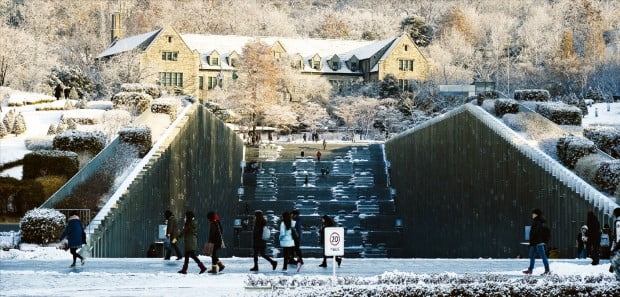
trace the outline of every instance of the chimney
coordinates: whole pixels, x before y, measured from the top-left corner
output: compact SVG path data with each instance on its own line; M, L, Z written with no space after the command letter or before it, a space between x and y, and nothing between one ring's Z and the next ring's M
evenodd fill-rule
M122 14L119 10L116 12L112 13L111 35L111 42L113 42L123 37L122 15Z

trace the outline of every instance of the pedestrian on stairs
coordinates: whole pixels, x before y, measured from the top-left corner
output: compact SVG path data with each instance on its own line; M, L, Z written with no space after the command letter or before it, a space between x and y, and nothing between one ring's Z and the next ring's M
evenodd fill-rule
M323 215L321 218L322 221L322 225L319 236L321 246L324 247L324 240L325 228L328 227L335 227L336 225L334 221L327 215ZM327 267L327 257L323 255L323 262L318 266L321 267ZM342 261L342 257L336 257L336 261L339 268L340 266Z
M316 154L317 160L319 162L321 161L321 157L322 155L319 149Z
M81 248L83 243L85 245L85 234L80 220L76 211L72 211L70 215L67 225L64 231L61 236L61 241L67 238L70 251L73 257L73 261L70 267L75 267L77 258L80 258L82 266L83 264L84 266L85 260L82 256L78 254L77 250Z
M213 250L211 255L212 263L212 268L207 272L213 274L217 274L219 267L219 272L223 271L225 267L217 256L217 251L220 249L226 247L223 243L223 238L219 215L214 212L210 212L206 215L209 221L210 228L209 233L208 242L214 244Z
M181 229L180 235L184 237L185 251L185 256L184 263L182 269L177 272L186 275L189 263L189 258L192 258L197 264L200 269L199 275L203 273L207 270L203 263L200 261L195 252L197 248L197 241L198 225L194 215L192 211L187 211L185 214L185 223L182 230Z
M266 241L267 235L270 231L266 225L267 223L262 211L256 209L254 216L253 239L253 252L254 266L249 271L258 271L258 256L260 255L272 265L272 270L275 270L277 266L277 262L266 255Z
M280 233L279 237L280 245L283 249L283 267L282 271L287 271L288 264L294 261L293 256L293 250L295 245L292 233L292 229L294 228L290 213L285 211L282 215L282 221L280 225Z

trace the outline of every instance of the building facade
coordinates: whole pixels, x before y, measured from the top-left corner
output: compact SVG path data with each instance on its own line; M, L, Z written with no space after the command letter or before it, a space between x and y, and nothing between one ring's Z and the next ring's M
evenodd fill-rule
M227 35L178 34L171 26L143 34L124 38L115 38L107 49L98 56L99 59L106 59L117 55L126 53L139 55L141 71L146 72L143 82L159 84L172 92L181 92L195 96L204 102L209 100L209 93L215 88L229 83L237 78L236 72L243 54L243 46L249 42L257 39L269 45L276 60L290 61L290 66L304 75L325 77L334 87L342 87L361 80L367 82L383 80L388 74L394 75L402 89L407 89L413 81L425 80L428 75L428 61L410 37L406 33L394 38L377 41L365 41L322 39L301 39L270 37L254 37Z

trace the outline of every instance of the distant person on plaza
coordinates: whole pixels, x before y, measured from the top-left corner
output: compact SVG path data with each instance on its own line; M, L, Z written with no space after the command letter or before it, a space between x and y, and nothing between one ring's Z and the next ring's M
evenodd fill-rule
M211 255L212 263L212 268L207 272L213 274L218 274L218 267L220 272L226 268L217 256L217 251L222 248L224 248L223 243L223 238L222 229L219 216L216 212L208 212L207 216L209 223L209 233L208 242L214 244L213 251Z
M305 154L304 152L303 149L300 154L303 159Z
M327 215L323 215L321 218L322 222L322 225L319 236L321 247L325 248L324 247L324 243L325 228L330 227L335 227L336 225L332 218ZM318 266L321 267L327 267L327 257L323 255L323 262ZM342 257L336 257L336 261L339 268L340 266L342 261Z
M54 94L56 98L56 100L59 100L63 95L63 88L61 84L59 83L54 89Z
M179 260L183 257L177 245L178 237L178 232L176 218L170 210L166 210L164 214L166 221L167 228L166 229L166 235L164 247L165 247L165 255L164 260L170 260L172 249L174 249L177 259L175 260Z
M64 99L67 99L65 100L69 99L71 90L71 87L68 87L63 90L64 94Z
M306 133L303 133L303 142L305 143L307 139L307 137Z
M601 234L600 222L592 210L587 213L587 219L586 224L588 228L587 237L588 235L588 243L586 246L589 254L592 259L592 265L599 265L600 253L599 255Z
M184 263L181 270L177 272L186 275L189 263L189 258L192 258L197 264L200 269L199 275L203 273L207 270L203 263L200 261L195 252L197 248L197 242L198 224L192 211L187 211L185 215L185 223L182 230L180 231L180 235L184 237L185 252L185 256Z
M320 150L316 152L317 161L319 162L321 161L321 157L322 155L320 151Z
M279 237L280 245L283 249L283 266L282 270L287 271L288 264L294 261L293 256L293 252L295 244L292 233L293 231L294 225L289 212L284 212L282 215L282 221L280 225L280 233Z
M600 243L601 259L610 259L611 243L612 234L611 233L610 226L607 224L605 224L602 230Z
M67 225L64 231L61 236L61 241L66 238L68 241L68 245L71 253L73 257L73 261L70 267L75 267L77 258L80 258L82 266L85 264L85 258L77 253L77 250L80 249L85 242L85 234L83 229L82 224L78 216L77 212L73 211L70 215Z
M277 262L266 255L266 240L263 238L264 228L266 228L267 222L264 216L262 211L256 209L254 216L253 239L253 254L254 266L249 271L258 271L258 257L259 255L269 262L272 266L272 270L275 270L277 266Z
M616 280L620 282L620 208L615 208L613 212L614 220L612 227L612 243L611 252L613 256L611 258L611 264L609 270L610 272L615 273Z
M586 245L588 240L587 235L588 226L584 225L581 228L579 233L578 233L576 238L578 250L578 254L577 258L580 259L585 259L587 256L587 252Z
M291 218L293 221L294 227L298 238L294 238L294 243L295 245L293 251L293 258L296 254L297 258L297 271L299 271L304 263L302 253L300 246L301 246L302 225L298 210L293 210L291 213Z
M541 257L544 265L545 270L543 275L547 275L551 274L545 248L546 242L544 227L545 221L542 215L542 211L539 209L534 209L532 212L532 220L529 237L529 255L530 263L528 269L524 270L523 273L528 275L532 274L534 268L536 252Z
M325 139L323 139L322 146L323 144L323 149L326 150L326 146L327 144Z

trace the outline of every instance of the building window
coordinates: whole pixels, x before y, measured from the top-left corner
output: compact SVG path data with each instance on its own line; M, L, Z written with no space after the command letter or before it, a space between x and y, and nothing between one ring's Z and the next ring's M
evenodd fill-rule
M412 89L412 80L400 79L398 81L399 89L403 91L411 91Z
M212 58L211 59L211 65L215 65L215 66L219 65L219 58L214 58L216 57Z
M168 86L183 87L183 73L175 72L161 72L159 73L160 85L164 86Z
M408 45L404 45L404 51L408 51Z
M200 90L204 89L204 78L203 76L199 76L199 89L202 89Z
M281 57L281 53L276 51L274 53L274 58L277 60L275 61L279 61Z
M162 52L162 60L175 61L177 61L178 57L178 52L169 52L166 51Z
M351 71L358 71L358 67L357 62L351 62L351 68L350 66Z
M212 89L216 87L218 85L218 81L216 77L209 76L208 78L207 85L208 89Z
M312 68L316 70L320 70L320 60L313 60L313 64Z
M294 61L292 65L292 68L295 69L303 69L303 64L302 60L298 59L299 60Z
M413 71L414 61L412 60L399 60L399 70L404 71Z
M332 61L332 70L337 71L339 68L339 61Z
M172 43L172 36L167 36L167 39L169 43Z
M235 67L237 66L237 59L233 58L231 58L230 61L230 66Z

